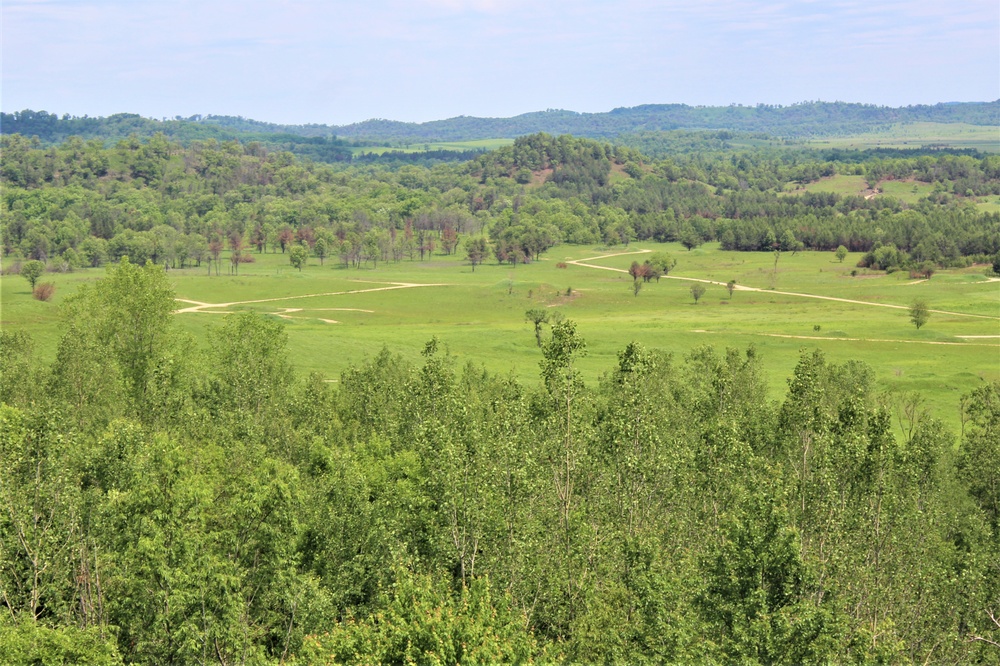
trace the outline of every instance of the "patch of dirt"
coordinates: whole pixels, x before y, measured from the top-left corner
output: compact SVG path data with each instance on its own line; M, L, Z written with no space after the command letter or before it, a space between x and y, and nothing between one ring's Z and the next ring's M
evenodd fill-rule
M533 172L531 181L528 185L532 187L538 187L545 183L549 176L554 173L554 169L551 168Z

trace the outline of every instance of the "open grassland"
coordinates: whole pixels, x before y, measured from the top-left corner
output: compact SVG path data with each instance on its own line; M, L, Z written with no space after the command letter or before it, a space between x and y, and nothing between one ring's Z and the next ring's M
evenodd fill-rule
M989 196L991 197L984 197L977 205L978 209L983 212L996 213L1000 213L1000 197Z
M820 148L862 149L879 148L918 148L926 146L945 146L953 148L970 148L988 152L1000 152L1000 128L959 123L943 123L917 122L896 124L881 131L838 137L826 137L805 142L806 146Z
M796 195L804 192L828 192L846 196L862 196L869 187L863 175L835 175L835 176L825 177L813 182L800 186L794 183L790 183L786 186Z
M839 174L802 185L791 183L786 184L786 192L792 194L801 194L805 192L827 192L847 196L866 196L871 194L864 176ZM890 196L912 206L935 192L935 185L913 179L905 180L883 180L878 183L879 192L874 196ZM992 196L973 200L981 210L988 212L1000 212L1000 199Z
M378 146L352 147L352 154L357 155L366 153L381 154L388 152L418 153L428 151L455 151L478 150L491 151L514 143L514 139L497 138L452 142L427 142L423 143L415 142L407 145L395 146Z
M675 244L640 243L624 248L557 246L542 261L514 268L489 263L473 269L458 256L437 256L425 262L380 263L377 268L343 268L334 258L321 267L315 258L301 273L288 265L287 254L256 255L256 263L241 266L239 275L208 276L206 268L169 271L178 299L177 323L203 345L207 328L220 324L224 313L250 309L285 321L293 363L303 372L319 372L334 380L344 369L374 355L384 346L416 362L425 342L435 335L460 365L471 362L495 373L512 373L524 382L534 383L541 356L524 312L535 307L557 310L575 321L589 348L580 364L585 381L594 382L616 362L616 354L631 340L683 356L699 345L744 348L753 343L761 352L774 399L780 397L802 350L820 348L832 362L858 359L871 365L883 387L896 393L919 391L934 414L958 429L958 397L987 381L1000 379L1000 281L988 281L982 267L936 273L930 281L912 280L903 272L890 275L862 270L851 278L857 254L839 263L831 253L783 254L776 265L772 253L723 252L714 243L690 252ZM47 304L32 299L26 281L17 275L2 277L2 326L30 331L42 359L53 359L59 335L58 305L82 284L101 278L103 270L96 269L67 274L47 274L43 279L57 284L56 298ZM644 285L636 296L626 268L646 252L666 250L679 260L670 277ZM918 331L909 321L907 306L920 298L933 310L929 323ZM689 289L695 280L705 280L706 293L696 305ZM739 288L730 296L723 284L735 278Z
M887 180L879 182L879 187L883 195L890 196L898 199L907 204L915 204L921 199L925 198L934 192L934 185L929 183L922 182L914 180Z

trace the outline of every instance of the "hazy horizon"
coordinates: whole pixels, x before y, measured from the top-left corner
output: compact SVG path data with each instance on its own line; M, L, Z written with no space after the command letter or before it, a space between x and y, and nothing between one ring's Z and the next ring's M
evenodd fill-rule
M568 112L582 115L608 113L615 109L677 104L697 108L719 107L724 105L696 105L683 102L652 102L625 107L618 106L602 110L582 112L569 109L538 109L508 116L488 115L480 116L462 115L418 121L408 121L378 116L348 123L335 124L310 121L299 123L283 123L264 118L257 118L241 114L221 114L195 113L179 117L180 121L199 116L203 118L210 116L240 117L245 120L287 126L304 125L326 125L332 127L343 127L373 121L382 121L420 124L447 121L459 118L506 119L528 114L550 112ZM927 106L959 104L984 104L999 100L974 100L964 101L950 100L925 104ZM785 107L813 103L845 103L844 100L807 100L800 102L780 105L761 102L760 105ZM23 109L3 109L7 114L23 111L45 112L63 116L63 112L58 110L27 107ZM124 110L108 114L69 114L74 117L106 117L119 114L134 114L134 111ZM862 101L857 104L878 106L888 108L904 108L908 106L919 106L919 104L895 106L877 105ZM178 120L178 117L158 117L138 114L143 117L160 121ZM754 107L758 104L733 104L734 106Z
M786 106L811 100L838 101L894 107L948 102L989 101L1000 98L1000 5L993 0L975 0L952 7L928 0L871 4L857 0L782 2L775 0L691 0L603 2L554 0L544 4L515 0L375 0L363 4L291 0L283 3L179 0L173 3L127 3L120 0L6 0L2 5L3 110L33 109L77 116L103 116L125 112L155 118L212 114L238 116L274 123L343 125L378 118L417 123L463 116L503 118L548 109L592 113L645 104L681 103L696 106L776 104Z

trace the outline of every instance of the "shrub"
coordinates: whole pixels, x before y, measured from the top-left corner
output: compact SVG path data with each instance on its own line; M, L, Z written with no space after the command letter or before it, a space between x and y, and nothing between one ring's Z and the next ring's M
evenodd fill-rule
M556 264L556 268L563 269L567 268L567 264L564 262L559 262Z
M55 290L55 283L45 282L47 283L41 283L36 285L33 290L33 295L35 299L46 302L50 300Z

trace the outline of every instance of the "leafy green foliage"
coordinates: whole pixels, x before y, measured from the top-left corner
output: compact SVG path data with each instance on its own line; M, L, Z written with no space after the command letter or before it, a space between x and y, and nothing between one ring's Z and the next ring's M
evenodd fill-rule
M45 267L44 263L38 260L31 260L24 263L21 267L21 276L25 278L29 283L31 289L34 290L37 281L41 276L44 273Z
M398 564L394 569L396 579L390 591L384 592L379 611L371 616L358 620L351 618L334 626L331 631L306 639L301 656L309 663L352 663L361 662L431 664L452 663L527 663L539 652L532 634L525 630L524 619L511 610L509 599L492 592L487 578L476 580L470 588L463 587L457 597L427 576L416 574Z
M696 305L700 299L706 292L706 287L699 282L694 284L690 286L690 291L695 302Z
M930 312L925 302L921 301L915 301L911 306L909 310L909 315L911 322L915 325L917 329L926 324L930 317Z
M300 271L306 263L308 257L306 249L303 246L297 245L292 247L289 253L289 263Z
M27 623L11 626L0 623L0 662L12 664L37 664L43 666L62 664L97 665L111 666L123 663L117 649L113 636L96 628L82 629L71 626L53 628Z

